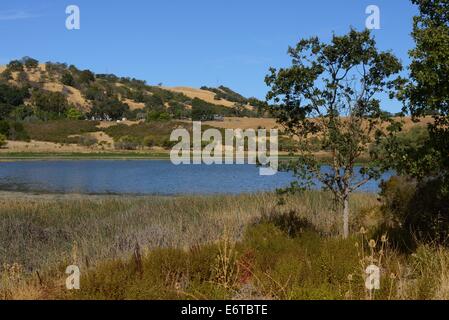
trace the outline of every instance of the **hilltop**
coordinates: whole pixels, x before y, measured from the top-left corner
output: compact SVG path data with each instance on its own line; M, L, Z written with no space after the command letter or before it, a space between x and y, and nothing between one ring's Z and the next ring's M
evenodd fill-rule
M32 58L26 57L21 60L11 61L7 66L0 66L0 84L21 90L23 97L23 105L33 107L34 111L39 111L41 115L34 113L39 119L44 112L47 118L55 118L54 112L60 116L61 111L68 112L79 117L115 120L126 118L132 120L142 120L151 112L153 117L160 117L175 119L202 118L215 114L223 116L258 116L257 110L263 103L254 98L246 98L226 87L213 88L165 87L148 85L145 81L127 77L119 77L113 74L96 74L89 70L80 70L76 66L63 63L56 63L48 62L43 64ZM50 105L59 103L59 107Z

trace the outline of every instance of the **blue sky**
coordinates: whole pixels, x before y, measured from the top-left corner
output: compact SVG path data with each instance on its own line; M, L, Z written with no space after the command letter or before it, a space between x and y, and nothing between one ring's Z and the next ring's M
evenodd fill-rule
M0 64L27 55L43 61L65 62L100 73L110 73L147 80L149 84L163 83L168 86L216 86L222 84L230 87L246 96L264 97L267 90L263 80L270 66L278 67L289 65L289 59L286 52L289 45L293 45L301 38L316 35L327 41L333 33L341 34L347 32L350 26L360 29L364 28L366 16L365 8L372 4L379 6L381 13L381 29L374 32L380 49L391 50L408 65L408 50L414 46L410 36L413 15L417 12L409 0L295 0L220 0L166 0L162 1L142 0L94 0L53 1L47 0L2 0L0 4ZM81 12L81 30L68 31L65 27L66 14L65 8L72 4L78 5ZM399 111L400 105L393 101L384 101L384 108L391 111Z

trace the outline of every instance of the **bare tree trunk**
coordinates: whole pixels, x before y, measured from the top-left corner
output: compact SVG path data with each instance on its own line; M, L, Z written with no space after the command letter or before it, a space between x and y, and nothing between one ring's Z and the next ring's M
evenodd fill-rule
M347 239L349 236L349 196L346 195L344 198L343 203L343 235L344 239Z

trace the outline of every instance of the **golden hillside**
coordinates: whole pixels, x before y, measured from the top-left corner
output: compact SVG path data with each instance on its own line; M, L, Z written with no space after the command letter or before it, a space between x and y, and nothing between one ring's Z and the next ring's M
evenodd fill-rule
M87 112L91 109L92 103L79 88L67 84L63 84L61 80L62 74L49 71L46 64L39 64L38 68L32 69L26 69L22 72L12 72L12 78L8 81L17 86L21 85L21 79L26 75L27 81L35 86L39 86L46 91L63 93L66 97L69 103L83 111ZM181 95L189 99L199 99L209 104L222 107L233 108L237 103L221 98L216 98L217 94L211 91L188 87L182 87L142 86L143 94L150 96L154 94L154 91L166 91ZM120 101L127 104L131 110L139 110L145 108L145 103L129 97L124 96L123 94L118 94ZM136 91L135 87L122 82L118 77L116 82L111 85L126 91ZM248 110L252 110L255 108L247 103L243 106ZM0 68L0 73L3 73L7 67L3 65ZM192 106L186 103L186 108L190 109ZM167 107L169 102L164 102Z

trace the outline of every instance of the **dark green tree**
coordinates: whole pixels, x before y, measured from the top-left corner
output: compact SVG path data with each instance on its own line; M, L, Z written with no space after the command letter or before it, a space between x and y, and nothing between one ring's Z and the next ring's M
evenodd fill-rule
M118 120L124 117L124 116L129 110L129 106L116 99L112 98L102 101L95 101L94 105L90 112L88 116L90 117L95 116L93 117L109 118L112 120Z
M341 205L343 221L343 237L349 237L349 199L351 194L370 180L380 176L381 171L376 154L369 152L371 146L385 133L381 128L385 121L393 121L385 117L380 107L379 95L394 87L397 80L392 77L403 68L397 58L388 52L381 52L376 48L376 44L369 31L359 32L352 30L344 36L333 36L331 43L321 43L318 38L304 39L288 51L292 59L292 67L277 70L272 68L265 82L271 87L266 100L275 102L271 108L280 123L289 135L297 137L299 154L296 160L290 161L286 168L293 171L299 179L292 184L292 189L302 189L311 187L318 180L323 188L332 192L335 201ZM320 160L314 151L317 145L313 143L313 137L320 137L323 150L329 150L331 159L329 168L323 169ZM361 156L367 157L367 163L357 170L356 163Z
M88 84L95 81L95 75L89 70L84 70L79 73L78 82L81 84Z
M21 58L21 61L26 68L30 70L31 69L36 69L39 65L39 61L30 57L26 57L28 56Z
M68 107L68 103L66 97L62 93L58 92L49 92L41 90L35 90L32 94L31 99L31 103L38 111L42 111L51 115L55 116L60 117L64 116Z
M395 163L398 170L402 173L422 179L429 176L440 177L446 180L446 185L449 189L449 51L449 0L413 0L412 2L418 5L420 14L414 18L413 36L415 40L416 46L410 53L412 60L410 67L410 81L399 96L405 103L404 111L410 113L416 121L428 115L432 115L434 122L428 125L429 136L426 142L419 148L410 147L399 144L391 144L388 152L391 156L390 161Z
M62 75L61 79L61 83L67 86L75 86L75 81L71 73L70 72L66 72Z
M12 72L19 72L24 71L23 63L21 61L17 60L13 60L7 65L7 69L11 71Z

